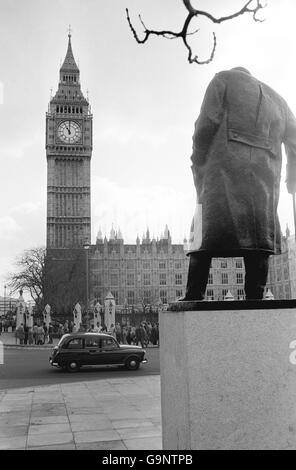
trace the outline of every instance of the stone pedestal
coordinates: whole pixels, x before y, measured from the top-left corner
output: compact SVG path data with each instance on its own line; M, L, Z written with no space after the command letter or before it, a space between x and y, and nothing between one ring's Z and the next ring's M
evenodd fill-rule
M296 300L281 301L179 302L171 305L169 310L160 314L160 347L161 393L163 437L163 448L172 450L227 449L296 449Z

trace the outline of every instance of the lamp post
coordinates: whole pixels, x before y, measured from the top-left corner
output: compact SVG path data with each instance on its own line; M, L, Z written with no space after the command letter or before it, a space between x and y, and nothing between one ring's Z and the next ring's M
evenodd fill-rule
M90 247L90 245L88 241L86 241L83 246L85 250L86 258L86 311L88 316L89 293L89 278L88 259L88 251Z

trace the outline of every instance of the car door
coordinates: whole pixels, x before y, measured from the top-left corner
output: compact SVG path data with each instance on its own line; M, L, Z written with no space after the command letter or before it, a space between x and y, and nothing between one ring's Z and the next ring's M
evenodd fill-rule
M100 337L95 335L91 335L86 337L84 342L85 346L84 348L85 354L85 364L87 365L91 365L100 364L101 355L100 342Z
M115 339L111 336L109 337L105 337L101 339L101 354L100 361L101 359L101 364L119 364L123 362L123 356L122 351L119 345Z
M60 353L61 357L63 363L68 363L73 361L78 362L83 365L83 339L80 337L73 337L68 340L64 341L64 342L61 347Z

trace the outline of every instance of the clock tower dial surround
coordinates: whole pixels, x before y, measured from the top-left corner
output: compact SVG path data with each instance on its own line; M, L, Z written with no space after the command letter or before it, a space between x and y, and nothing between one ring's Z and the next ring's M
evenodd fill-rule
M50 100L48 112L46 114L46 146L47 168L47 249L68 248L81 248L85 242L91 243L90 173L90 165L92 153L92 115L89 103L82 93L80 83L80 72L73 55L71 40L71 34L68 33L68 46L65 59L60 69L60 78L57 92Z

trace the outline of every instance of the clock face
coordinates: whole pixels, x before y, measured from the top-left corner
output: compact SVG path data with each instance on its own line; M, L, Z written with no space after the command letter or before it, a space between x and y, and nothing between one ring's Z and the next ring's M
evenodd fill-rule
M74 143L81 139L81 128L79 124L74 121L68 120L67 121L63 121L58 127L58 136L60 140L66 143Z

